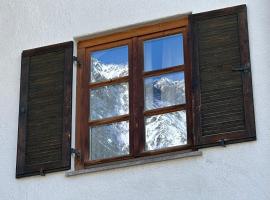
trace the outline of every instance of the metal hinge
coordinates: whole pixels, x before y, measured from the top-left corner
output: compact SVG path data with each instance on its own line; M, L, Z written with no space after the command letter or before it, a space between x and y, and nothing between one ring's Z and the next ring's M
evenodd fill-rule
M242 65L238 66L234 66L232 67L232 71L241 71L246 72L250 71L251 67L250 63L249 63Z
M45 176L45 172L43 168L41 168L40 171L40 176Z
M228 141L228 139L223 139L216 141L218 142L220 146L226 147L226 141Z
M78 59L78 57L74 56L73 57L73 62L76 62L78 67L79 66L81 65L81 64Z
M81 158L81 154L80 151L74 148L71 148L71 154L74 154L76 156L74 157Z

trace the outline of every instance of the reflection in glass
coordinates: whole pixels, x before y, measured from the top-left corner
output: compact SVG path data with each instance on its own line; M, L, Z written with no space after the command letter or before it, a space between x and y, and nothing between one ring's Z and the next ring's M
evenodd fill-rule
M93 120L106 118L121 115L128 114L129 110L128 86L128 83L121 83L123 84L118 84L101 87L95 89L91 89L90 92L90 119Z
M175 66L184 64L183 42L183 35L181 34L175 34L177 35L166 36L168 37L163 37L155 39L148 40L144 42L144 71L149 71L162 69Z
M129 123L125 121L122 122L105 125L100 126L92 127L89 128L90 136L90 159L93 160L108 158L120 156L124 155L129 154Z
M176 112L168 113L164 114L156 115L148 117L145 118L145 145L145 150L153 150L170 147L187 144L187 140L186 119L186 112L184 111L178 111Z
M119 46L121 47L117 47L109 49L98 51L92 52L91 55L91 82L96 82L103 81L115 78L126 76L128 75L128 46Z
M166 74L159 76L145 78L144 83L145 105L145 110L153 109L158 108L176 105L179 104L184 104L185 102L185 90L184 73L182 72L178 72L176 73Z

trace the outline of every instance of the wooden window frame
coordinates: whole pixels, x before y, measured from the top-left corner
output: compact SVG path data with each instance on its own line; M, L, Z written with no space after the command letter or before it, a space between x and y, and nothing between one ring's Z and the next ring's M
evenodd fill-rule
M189 21L187 16L180 19L175 19L170 21L153 24L116 33L98 37L78 42L78 59L80 64L77 69L76 120L76 149L80 150L80 155L75 158L75 169L77 170L86 168L93 165L122 160L132 159L138 157L142 157L177 151L185 151L188 149L193 149L192 120L192 102L191 79L192 74L189 43ZM186 110L187 130L187 144L183 145L165 148L149 151L144 151L145 132L144 127L144 117L152 115L167 113L182 110ZM90 125L99 125L123 121L129 120L129 136L130 150L129 155L125 155L120 157L116 157L97 160L89 160L89 129ZM184 72L185 78L185 89L186 103L157 109L144 111L144 89L143 78L159 75L166 74L173 72ZM129 85L129 114L97 120L89 121L89 89L107 85L119 84L127 81ZM179 66L174 66L164 69L146 72L143 72L143 41L175 34L179 33L183 34L184 64ZM117 46L128 45L129 72L127 76L99 82L95 83L89 83L90 57L90 53L94 51L116 47Z

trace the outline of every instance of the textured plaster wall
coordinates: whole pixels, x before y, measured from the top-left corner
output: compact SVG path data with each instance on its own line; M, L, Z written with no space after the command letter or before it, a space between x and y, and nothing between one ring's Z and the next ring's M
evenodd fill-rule
M0 0L0 200L33 200L62 199L66 200L77 199L121 200L125 199L132 200L142 199L169 200L179 199L190 200L270 200L270 120L270 58L269 54L270 48L269 36L270 28L269 0L199 0L195 1L185 0L85 0L70 1L66 0ZM200 12L235 5L247 3L249 25L251 57L253 80L257 137L258 141L232 145L225 148L220 147L204 149L203 156L163 162L72 177L66 178L63 172L49 174L44 177L33 177L16 180L15 175L18 115L19 95L20 67L20 55L23 49L31 48L71 40L76 37L165 17L188 12Z

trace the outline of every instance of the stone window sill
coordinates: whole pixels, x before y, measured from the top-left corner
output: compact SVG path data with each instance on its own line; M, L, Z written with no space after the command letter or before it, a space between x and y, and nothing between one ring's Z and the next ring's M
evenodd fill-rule
M127 167L151 163L162 162L162 161L178 159L183 158L198 156L199 156L203 155L201 151L188 151L190 152L185 152L181 153L177 152L163 154L145 157L136 158L129 160L127 160L119 161L111 163L101 164L86 168L86 169L71 171L67 171L65 175L68 177L83 174L98 172Z

